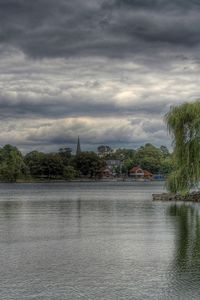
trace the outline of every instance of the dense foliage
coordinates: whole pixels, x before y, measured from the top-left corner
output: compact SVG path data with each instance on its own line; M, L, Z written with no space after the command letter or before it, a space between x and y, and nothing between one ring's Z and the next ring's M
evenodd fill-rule
M54 178L57 176L62 175L63 171L63 163L62 159L60 155L56 153L56 154L53 153L47 154L35 151L29 153L25 156L24 160L29 169L32 176L37 176L47 178L49 179Z
M160 173L164 175L167 174L173 170L173 166L171 160L171 155L168 150L165 146L160 146L162 147L158 148L149 143L148 143L143 146L142 146L137 150L122 149L118 149L115 154L115 157L118 158L123 157L124 159L123 172L128 173L130 169L134 166L139 166L143 169L147 170L153 173L153 174L157 174Z
M94 152L82 152L78 155L72 155L72 150L69 148L62 148L56 153L46 153L35 151L30 152L23 156L17 148L10 145L7 145L0 149L0 181L33 180L47 180L58 179L72 180L78 177L97 178L97 179L102 177L103 171L106 167L106 160L119 160L123 164L114 168L116 176L123 175L128 175L131 168L138 165L154 173L168 174L172 170L171 155L166 147L162 146L158 148L150 144L146 144L137 150L129 149L120 149L114 150L107 146L100 146L97 151L98 155Z
M3 181L15 182L16 180L25 176L27 176L27 168L23 160L22 154L20 152L17 148L10 145L5 145L4 147L0 149L0 180Z
M76 169L77 170L78 170L80 176L96 177L99 176L101 170L105 165L105 161L100 158L96 153L92 152L83 152L76 156L75 157L73 162Z
M193 103L186 103L182 105L176 107L172 107L168 114L166 116L166 120L168 125L169 131L173 135L174 149L174 157L175 171L169 176L168 183L168 189L172 192L176 192L187 193L192 188L198 185L200 180L200 102Z

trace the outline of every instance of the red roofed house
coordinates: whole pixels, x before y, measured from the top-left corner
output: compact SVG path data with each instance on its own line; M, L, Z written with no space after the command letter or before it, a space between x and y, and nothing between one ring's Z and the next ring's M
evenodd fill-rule
M133 167L130 171L129 173L131 177L132 176L137 179L140 178L144 178L144 172L138 165L137 167Z
M146 170L144 170L144 178L147 179L152 180L153 178L153 174L150 172Z
M152 180L153 174L150 172L146 170L144 170L138 166L137 167L133 167L129 172L130 176L134 178L135 179L147 179Z

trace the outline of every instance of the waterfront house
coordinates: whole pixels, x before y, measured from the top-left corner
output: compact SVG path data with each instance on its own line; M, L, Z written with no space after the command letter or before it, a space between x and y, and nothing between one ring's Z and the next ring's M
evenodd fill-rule
M150 172L146 170L144 170L144 179L147 179L152 180L154 175Z
M122 166L123 166L123 162L121 160L117 159L108 159L110 160L106 160L106 164L107 168L111 171L112 175L115 176L121 174Z
M104 178L110 178L114 175L112 175L112 171L108 168L107 167L101 170L101 176Z
M132 178L137 179L145 179L152 180L153 176L154 175L150 172L146 170L144 170L138 166L136 166L132 168L129 172L129 174Z
M129 175L135 179L139 179L144 178L144 171L138 166L133 167L129 172Z

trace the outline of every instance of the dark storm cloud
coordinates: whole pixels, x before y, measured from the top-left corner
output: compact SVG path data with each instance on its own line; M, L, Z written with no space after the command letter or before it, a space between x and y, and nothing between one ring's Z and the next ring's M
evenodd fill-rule
M175 9L176 8L182 10L187 10L193 8L193 9L198 8L200 4L199 0L193 0L189 1L185 0L168 0L170 1L164 0L114 0L113 3L118 6L122 7L124 6L138 8L143 8L157 10Z
M75 0L71 1L59 0L55 1L51 0L0 0L0 44L9 45L16 47L32 57L57 57L86 56L90 55L99 56L118 57L129 56L139 52L146 53L151 52L152 45L158 52L165 46L165 51L171 47L185 47L198 46L200 41L200 14L199 1L161 1L155 0L145 1L111 0L107 1L95 0Z

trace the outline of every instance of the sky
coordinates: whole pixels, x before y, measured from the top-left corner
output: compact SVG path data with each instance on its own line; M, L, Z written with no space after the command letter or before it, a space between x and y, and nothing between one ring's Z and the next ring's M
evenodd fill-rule
M199 99L200 76L200 0L194 0L46 0L0 0L0 146L9 143L16 146L23 152L35 150L50 152L68 146L75 148L78 136L80 136L82 150L94 150L100 145L105 144L115 148L136 148L149 142L158 146L162 145L171 146L171 138L167 132L164 116L171 106Z

